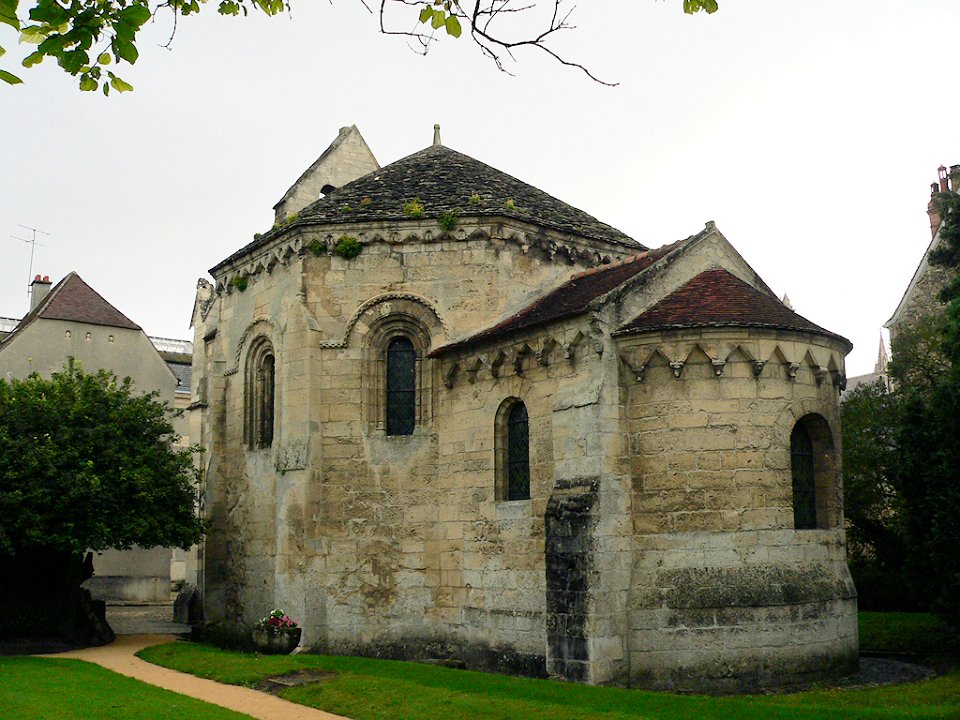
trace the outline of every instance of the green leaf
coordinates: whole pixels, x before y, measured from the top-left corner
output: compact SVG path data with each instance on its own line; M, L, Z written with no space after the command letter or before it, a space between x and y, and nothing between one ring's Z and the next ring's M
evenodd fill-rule
M83 66L87 64L89 59L87 53L82 50L73 50L61 53L58 57L58 64L70 74L75 75L80 72Z
M110 84L116 91L121 93L131 91L134 89L132 85L115 76L111 75Z
M0 69L0 79L9 84L13 85L22 83L21 79L4 70Z
M145 5L139 4L135 4L123 9L120 13L119 22L130 26L137 29L145 23L151 16L151 12Z
M97 81L90 77L88 74L84 73L81 77L80 82L80 91L93 91L97 90L99 85Z
M35 25L33 26L28 26L22 29L20 37L20 42L30 44L34 44L38 45L46 39L46 35L40 27Z
M702 5L708 14L712 14L718 10L718 4L717 0L702 0Z
M49 56L59 56L62 52L67 41L64 35L59 34L55 34L50 36L39 45L38 50Z
M20 23L17 16L18 0L0 0L0 23L9 25L18 30L20 29Z
M462 31L460 23L457 17L453 15L446 17L445 26L447 34L456 38L460 38Z
M135 46L132 42L126 42L120 41L118 37L113 44L116 55L120 58L131 64L135 63L138 58L138 52Z
M38 50L32 53L25 57L22 61L22 65L27 68L29 68L42 62L45 57L44 53Z
M1 57L6 53L5 49L1 46L0 47L0 57Z
M111 55L107 52L102 52L98 57L97 62L102 65L107 65L111 63L112 59Z
M57 2L54 0L39 0L36 6L30 10L29 17L33 20L54 27L59 26L69 21L70 17L70 13Z
M431 25L433 29L438 29L444 26L445 21L445 17L444 10L434 10L433 17Z
M433 9L429 6L425 6L421 11L419 18L419 23L427 23L432 19L433 15Z

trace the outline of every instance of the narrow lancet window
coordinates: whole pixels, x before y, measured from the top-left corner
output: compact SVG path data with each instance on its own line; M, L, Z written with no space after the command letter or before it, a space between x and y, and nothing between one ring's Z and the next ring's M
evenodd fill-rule
M529 428L529 423L527 410L523 402L517 400L510 409L507 421L507 469L507 500L521 500L530 498Z
M809 434L802 424L798 423L794 428L791 434L791 458L794 524L795 529L817 529L817 499L813 444Z
M387 348L386 369L386 434L394 436L413 434L416 421L416 351L411 341L405 337L396 337L390 341Z

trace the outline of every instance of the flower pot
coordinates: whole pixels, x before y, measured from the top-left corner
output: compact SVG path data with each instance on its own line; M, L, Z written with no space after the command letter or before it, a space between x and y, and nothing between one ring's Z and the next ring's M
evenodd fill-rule
M294 650L299 644L301 637L301 628L293 628L277 634L271 633L264 630L254 629L252 635L253 641L259 652L266 654L288 654Z

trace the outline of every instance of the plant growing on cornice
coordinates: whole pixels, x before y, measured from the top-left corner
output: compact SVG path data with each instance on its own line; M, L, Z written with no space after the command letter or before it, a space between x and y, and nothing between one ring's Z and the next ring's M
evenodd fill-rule
M341 206L340 211L344 213L348 213L353 212L353 207L348 204L343 204L345 205Z
M326 244L317 239L313 239L307 246L307 249L312 252L314 256L319 257L327 253L327 248Z
M357 238L347 235L343 235L337 241L333 250L334 254L346 260L350 260L358 256L362 250L362 246Z
M367 196L366 196L362 198L360 203L362 207L366 207L372 204L373 201L371 197Z
M472 205L480 205L482 201L481 197L478 193L474 192L469 198L469 203Z
M508 198L504 204L505 209L510 210L518 210L515 202L512 198Z
M258 232L253 234L253 240L256 241L262 238L263 234Z
M230 283L234 288L240 292L242 292L246 290L248 286L248 276L244 275L236 275L231 279Z
M419 197L418 197L404 203L402 207L402 211L405 215L416 218L422 216L424 212L424 206Z
M441 212L438 218L438 225L443 231L448 233L456 230L459 224L458 210L450 210Z

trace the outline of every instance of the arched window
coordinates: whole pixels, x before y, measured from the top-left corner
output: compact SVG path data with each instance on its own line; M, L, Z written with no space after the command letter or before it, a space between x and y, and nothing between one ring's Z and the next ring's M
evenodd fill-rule
M495 447L496 457L495 464L496 498L501 501L525 500L530 498L529 424L528 414L525 404L517 398L509 398L501 404L495 423Z
M834 438L829 425L823 416L813 413L801 417L792 428L790 439L790 451L794 528L798 530L824 529L838 527L842 521L842 495L837 466Z
M386 435L412 435L416 422L416 351L411 340L403 336L392 338L387 346L386 355Z
M791 460L794 524L795 529L815 529L817 525L817 498L814 463L813 443L809 434L802 424L798 423L794 428L791 434Z
M274 438L276 391L275 355L271 344L264 338L254 344L251 348L248 363L246 389L246 441L250 448L265 448L271 446Z
M529 431L528 415L524 402L516 401L510 410L507 422L507 500L530 499Z

